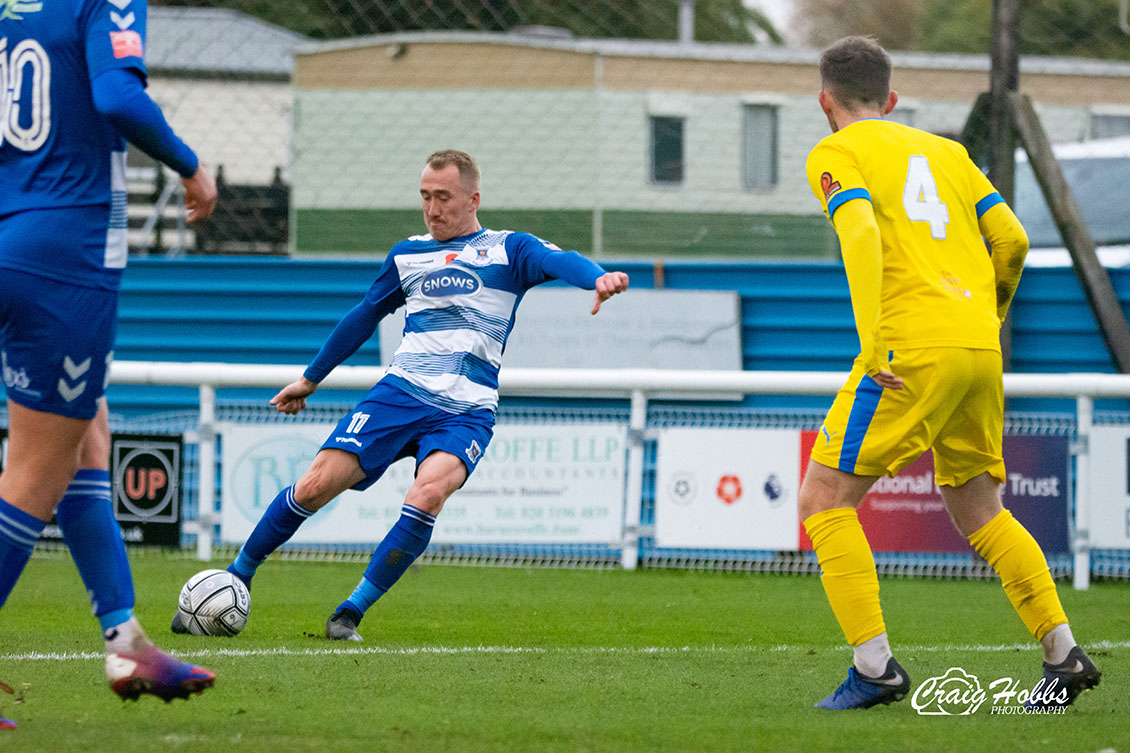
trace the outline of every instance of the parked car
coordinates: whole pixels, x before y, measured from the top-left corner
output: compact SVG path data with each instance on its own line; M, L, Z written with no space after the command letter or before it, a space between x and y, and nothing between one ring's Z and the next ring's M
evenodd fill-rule
M1100 261L1107 267L1130 267L1130 137L1115 138L1053 145L1053 151L1078 204L1096 247ZM1015 179L1015 210L1028 233L1031 247L1027 259L1027 266L1071 266L1071 260L1023 149L1018 149Z

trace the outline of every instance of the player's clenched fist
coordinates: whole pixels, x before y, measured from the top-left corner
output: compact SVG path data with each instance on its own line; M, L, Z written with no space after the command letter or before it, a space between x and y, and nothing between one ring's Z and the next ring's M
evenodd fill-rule
M595 287L596 295L591 315L599 313L602 303L614 295L627 291L629 284L628 274L621 272L609 272L596 279Z
M303 377L301 377L285 387L275 396L270 400L270 404L276 407L277 411L291 415L296 414L306 408L306 398L315 392L318 384Z

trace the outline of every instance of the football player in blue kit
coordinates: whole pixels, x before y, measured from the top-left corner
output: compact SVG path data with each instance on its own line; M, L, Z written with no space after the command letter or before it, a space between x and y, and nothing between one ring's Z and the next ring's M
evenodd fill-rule
M213 672L178 660L154 647L135 617L132 579L121 532L113 516L110 499L108 414L104 395L115 338L118 288L127 257L125 138L182 175L189 221L206 218L214 209L217 194L214 181L191 150L174 133L146 91L147 73L144 61L146 0L0 0L0 351L9 417L9 448L0 483L0 607L8 599L47 521L54 515L88 592L105 641L110 688L126 700L150 693L168 701L212 686Z
M279 492L228 569L249 584L260 563L291 537L305 520L348 488L363 490L377 481L392 462L405 457L415 457L416 473L397 522L378 545L356 589L331 615L326 626L327 639L361 640L356 628L365 613L399 578L428 545L436 519L448 497L463 485L484 453L493 433L501 358L521 298L528 289L553 278L595 292L594 315L605 300L628 289L627 274L607 271L574 251L564 251L528 233L483 229L477 218L480 172L474 160L463 151L443 150L428 157L419 190L428 234L405 239L393 247L364 299L343 317L303 376L283 389L270 401L282 413L297 414L330 371L371 338L381 318L405 305L407 313L404 336L387 372L350 414L343 418L297 483ZM174 620L174 632L185 629Z

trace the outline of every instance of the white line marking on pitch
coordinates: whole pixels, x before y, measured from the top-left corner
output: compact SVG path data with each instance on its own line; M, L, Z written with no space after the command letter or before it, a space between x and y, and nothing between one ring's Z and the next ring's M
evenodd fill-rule
M387 655L396 656L490 654L639 655L669 655L707 653L743 653L805 651L815 648L836 650L847 647L824 647L779 645L771 647L751 646L619 647L532 647L510 646L416 647L403 648L367 647L240 649L222 648L171 652L182 658L283 656L301 657L326 656ZM1039 647L1035 643L988 645L928 645L895 647L900 653L991 653L1027 650L1035 651ZM68 661L102 659L105 655L100 652L26 652L0 655L0 661ZM1085 648L1092 650L1130 649L1130 641L1099 641L1085 644Z

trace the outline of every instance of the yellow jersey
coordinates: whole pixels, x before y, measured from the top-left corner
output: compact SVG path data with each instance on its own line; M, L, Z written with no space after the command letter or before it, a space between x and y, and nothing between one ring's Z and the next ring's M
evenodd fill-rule
M893 350L932 347L962 347L1000 351L997 289L993 262L983 239L978 219L1003 200L958 142L890 121L869 118L851 124L821 140L809 155L805 169L812 189L844 242L845 228L836 225L836 210L856 199L868 201L872 207L881 245L881 280L860 280L867 272L854 272L844 251L861 342L865 342L867 323L859 321L860 303L854 299L859 295L878 295L878 342Z

